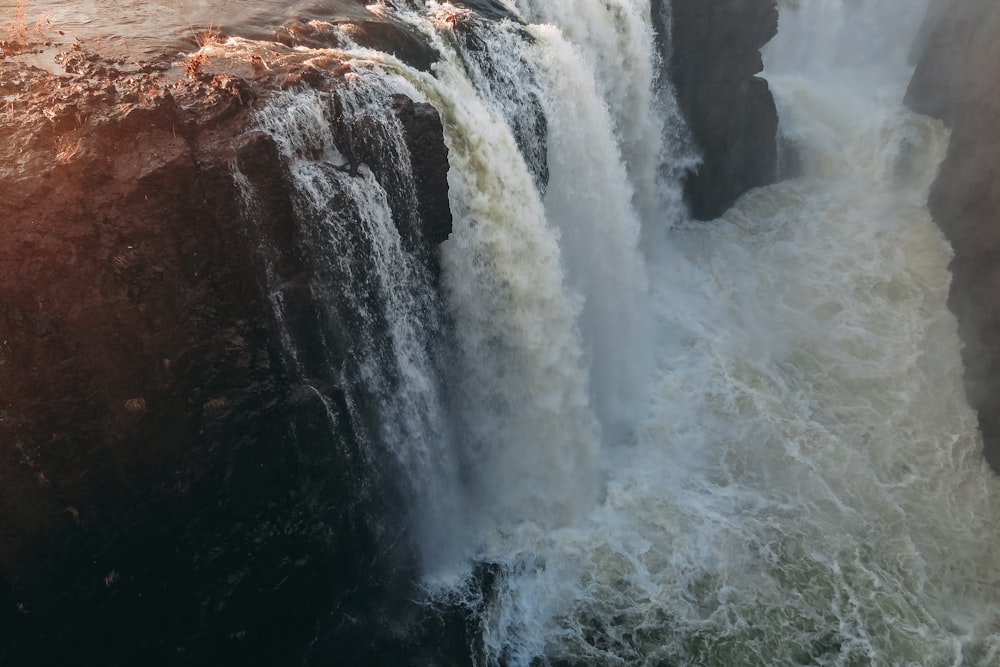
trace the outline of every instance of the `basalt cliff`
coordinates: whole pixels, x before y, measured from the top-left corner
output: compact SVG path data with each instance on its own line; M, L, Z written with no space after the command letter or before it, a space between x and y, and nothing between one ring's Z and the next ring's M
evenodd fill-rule
M292 65L266 78L213 73L213 64L189 61L187 76L170 76L170 68L108 62L79 48L58 55L64 74L45 72L14 58L0 62L0 86L7 104L0 114L0 205L5 239L0 248L0 474L0 665L80 664L283 664L333 641L314 626L325 615L363 619L382 589L404 585L408 555L389 521L373 526L370 516L393 516L391 472L359 443L374 436L376 415L371 405L344 406L345 386L360 384L352 359L351 308L372 295L359 285L343 285L355 298L321 313L309 290L310 261L300 243L308 223L296 215L286 161L271 138L255 128L254 113L285 88L323 90L339 85L336 62L325 71ZM433 247L449 234L447 159L440 122L432 108L398 96L383 101L405 128L417 187L419 216L399 215L403 235L433 274ZM396 165L379 164L367 127L345 124L340 133L358 162L387 179ZM295 321L276 321L274 284ZM282 339L295 338L302 357L292 364ZM338 340L318 340L332 331L344 331Z
M1000 472L1000 289L1000 140L1000 79L996 76L1000 55L1000 5L986 0L934 0L916 48L917 67L907 93L907 102L914 110L943 120L952 131L949 151L929 196L929 209L955 250L951 268L953 276L949 305L958 318L963 343L966 389L971 404L978 412L986 456L993 467Z
M778 115L767 82L756 75L764 69L760 49L778 33L778 10L775 0L740 0L706 2L702 0L673 0L669 25L662 28L671 35L672 50L669 56L669 73L681 108L702 162L684 181L684 195L692 215L697 219L707 220L718 217L749 189L773 183L778 177L777 133Z

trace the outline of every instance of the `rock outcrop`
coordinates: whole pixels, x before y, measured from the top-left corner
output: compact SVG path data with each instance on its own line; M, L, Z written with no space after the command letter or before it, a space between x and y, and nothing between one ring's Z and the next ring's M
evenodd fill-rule
M951 243L955 253L951 266L953 277L949 305L958 318L963 344L967 396L978 414L985 445L985 455L995 469L1000 471L1000 174L1000 81L996 69L1000 59L1000 5L990 0L936 0L932 3L927 25L921 37L916 70L907 93L907 104L916 111L942 119L952 131L950 149L929 195L930 212Z
M358 420L366 406L347 407L344 388L332 377L322 396L289 362L271 306L260 245L266 237L278 255L269 257L295 286L297 226L285 167L273 140L253 128L253 110L285 86L337 85L333 73L289 69L266 78L213 73L192 59L185 78L174 68L110 63L77 48L60 55L64 75L33 68L13 56L0 58L0 207L4 241L0 246L0 631L0 665L108 665L309 664L339 654L348 665L366 662L385 589L406 586L413 557L398 534L406 528L369 517L398 515L390 470L358 444L374 426ZM449 230L447 156L439 120L432 108L394 97L384 103L398 111L415 154L419 206L427 229L405 232L428 259ZM252 230L231 167L253 176L259 206Z
M78 47L58 55L58 72L33 68L22 55L35 44L0 43L0 349L0 665L313 665L336 657L344 664L443 664L466 648L468 628L460 617L425 618L406 606L414 565L395 465L364 444L378 439L378 405L366 397L352 359L352 320L376 279L361 239L339 239L352 250L339 258L361 282L342 286L350 302L317 305L313 279L317 265L281 145L255 125L254 112L288 89L335 91L351 68L331 57L305 60L291 46L338 44L329 24L307 22L288 25L271 52L222 65L223 55L193 56L184 65L111 62ZM774 33L774 2L674 0L672 76L705 163L687 182L687 198L696 217L715 218L744 191L773 178L776 112L759 70L759 47ZM415 190L384 186L403 245L436 276L436 245L449 235L448 154L434 109L396 94L383 102L402 126ZM375 180L398 178L401 165L379 163L379 134L356 117L333 132L345 163L321 166L354 174L365 164ZM352 35L358 42L388 49L416 67L428 68L438 54L397 26L369 21ZM493 0L468 0L487 17L506 11ZM338 234L361 236L360 225L345 224ZM323 206L349 210L339 193ZM539 160L537 179L545 185L544 160Z
M722 214L747 190L774 182L777 175L777 111L766 81L756 76L764 67L759 49L776 34L778 15L775 0L671 0L669 70L679 103L702 158L700 167L688 176L684 186L685 198L696 219L712 219ZM654 3L654 13L659 14L661 0Z

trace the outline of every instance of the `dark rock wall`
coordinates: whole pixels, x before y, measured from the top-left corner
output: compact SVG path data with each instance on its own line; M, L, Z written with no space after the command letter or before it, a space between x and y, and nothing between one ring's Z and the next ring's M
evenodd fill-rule
M985 444L985 455L995 469L1000 471L1000 5L993 0L934 0L917 52L917 67L907 93L907 103L915 110L941 119L952 129L950 148L929 196L930 212L950 241L955 253L951 266L953 277L949 305L958 318L963 343L967 396L978 413Z
M0 665L110 665L307 664L341 654L350 665L368 662L386 590L403 600L413 558L397 526L370 518L398 514L389 469L361 445L374 425L356 422L366 406L349 409L337 376L326 379L323 397L290 366L268 299L261 244L266 241L291 285L301 265L286 173L272 140L249 128L252 103L270 91L231 76L169 84L156 75L130 75L94 67L85 77L59 76L0 61L0 89L12 102L0 117L0 201L4 237L0 258ZM448 236L447 156L436 115L427 106L386 99L403 116L409 145L421 150L418 199L429 228L409 235L412 242L435 243ZM251 228L230 170L234 160L252 177L259 205ZM281 325L316 335L307 294L302 293L301 322Z
M756 76L764 67L759 49L777 33L778 12L775 0L671 0L672 47L669 69L678 100L702 158L700 168L688 176L684 185L685 198L696 219L713 219L722 214L746 190L775 182L777 175L777 111L766 81ZM657 14L662 0L653 4Z

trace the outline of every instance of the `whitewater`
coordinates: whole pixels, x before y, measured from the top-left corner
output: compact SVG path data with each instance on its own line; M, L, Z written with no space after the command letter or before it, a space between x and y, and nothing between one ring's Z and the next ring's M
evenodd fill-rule
M992 557L998 532L997 482L980 458L975 418L964 399L956 324L946 307L949 248L926 211L925 196L948 145L943 126L903 109L906 40L878 48L877 28L900 14L902 3L816 1L783 8L778 36L765 55L785 134L800 149L802 176L750 194L720 220L706 224L684 221L671 175L691 160L683 142L670 142L671 109L662 103L648 2L517 3L531 41L519 37L513 25L477 30L491 57L535 65L534 85L548 124L549 184L538 194L505 120L506 95L479 95L485 107L474 106L461 43L438 37L447 56L437 72L438 90L458 95L447 123L453 154L454 235L443 249L448 299L462 344L465 437L458 444L467 477L458 485L470 505L466 553L451 563L428 563L429 595L463 605L478 617L485 664L531 665L540 659L559 664L822 665L989 665L1000 661L1000 587ZM493 563L498 579L484 591L461 565L473 562Z
M950 248L926 211L926 195L949 143L942 124L904 109L908 51L924 9L907 0L801 0L782 4L778 35L763 53L786 144L796 147L801 174L748 194L720 219L705 223L686 219L679 178L698 161L665 78L649 0L519 0L505 5L519 20L483 21L464 8L434 1L415 9L382 2L368 8L419 30L442 56L430 73L417 71L389 55L348 45L336 54L356 65L341 102L346 114L378 113L364 101L399 92L436 106L449 149L453 233L441 248L443 320L435 321L429 292L403 293L422 281L393 232L387 192L332 167L344 160L324 130L308 130L324 152L321 163L299 164L299 186L320 212L332 182L365 202L390 329L393 370L364 366L364 378L405 388L379 394L385 410L397 414L382 436L407 476L421 558L423 605L463 610L476 630L469 654L481 665L991 665L1000 663L1000 576L994 563L1000 537L1000 487L982 457L975 415L965 401L956 321L947 308ZM293 160L305 153L287 139L330 111L321 98L300 92L279 102L261 121ZM451 329L447 369L437 370L427 339ZM330 244L335 247L337 221L326 221Z

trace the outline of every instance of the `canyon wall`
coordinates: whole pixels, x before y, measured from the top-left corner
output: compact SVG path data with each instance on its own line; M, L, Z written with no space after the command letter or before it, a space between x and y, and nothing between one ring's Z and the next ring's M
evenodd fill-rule
M929 195L929 207L935 220L949 239L955 254L950 266L953 276L949 305L958 318L962 338L967 395L978 414L985 445L985 455L993 467L1000 472L1000 39L1000 5L990 0L934 0L914 54L918 63L906 97L909 106L919 112L939 118L952 130L950 149Z

